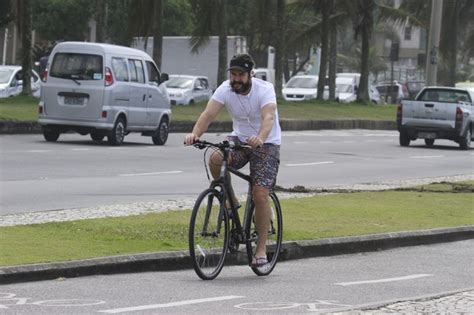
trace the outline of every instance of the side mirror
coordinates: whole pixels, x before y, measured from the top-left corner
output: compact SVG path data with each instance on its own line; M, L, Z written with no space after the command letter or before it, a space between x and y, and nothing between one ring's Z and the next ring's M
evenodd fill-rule
M23 80L18 80L17 83L20 87L21 86L23 85Z
M169 75L166 73L161 73L160 80L161 84L162 83L169 80Z

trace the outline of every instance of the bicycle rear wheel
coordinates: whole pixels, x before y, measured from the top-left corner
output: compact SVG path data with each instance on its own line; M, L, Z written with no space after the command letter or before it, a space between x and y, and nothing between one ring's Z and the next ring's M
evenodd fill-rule
M261 267L252 267L253 272L260 276L269 275L273 270L277 262L281 248L283 236L282 237L283 229L283 223L280 203L275 193L270 193L270 205L272 212L271 222L268 230L266 246L268 264ZM255 210L255 206L252 201L252 204L245 220L245 230L247 239L246 246L249 263L250 264L255 253L258 237L258 233L256 229L254 216Z
M225 211L221 197L221 193L215 189L207 189L201 193L197 199L192 212L189 229L189 249L194 269L198 276L204 280L212 280L219 274L223 267L228 247L229 231L229 220Z

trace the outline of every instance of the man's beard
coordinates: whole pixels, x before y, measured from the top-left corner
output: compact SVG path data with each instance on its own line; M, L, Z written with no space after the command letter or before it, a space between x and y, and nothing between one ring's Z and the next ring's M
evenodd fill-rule
M232 91L238 94L245 94L250 90L251 86L251 81L249 80L248 82L244 84L243 82L237 81L232 81L231 84ZM237 89L236 84L240 84L240 88L239 86Z

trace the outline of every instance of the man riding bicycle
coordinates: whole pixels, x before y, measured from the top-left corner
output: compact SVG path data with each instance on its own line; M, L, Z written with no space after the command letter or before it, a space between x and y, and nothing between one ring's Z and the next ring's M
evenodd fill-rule
M280 128L274 87L271 83L252 77L254 62L249 54L238 54L231 59L229 69L229 79L221 84L216 90L202 113L195 124L191 133L185 136L185 144L190 145L199 139L208 128L211 123L225 106L233 121L233 131L227 139L237 143L247 143L253 148L230 152L229 166L235 169L240 169L250 161L250 176L252 180L252 187L253 199L256 208L255 223L259 235L255 255L252 261L252 266L259 267L267 264L266 249L267 233L271 218L271 210L269 202L269 194L275 185L280 161L281 128ZM209 165L212 176L218 178L222 160L221 152L214 152L210 158Z

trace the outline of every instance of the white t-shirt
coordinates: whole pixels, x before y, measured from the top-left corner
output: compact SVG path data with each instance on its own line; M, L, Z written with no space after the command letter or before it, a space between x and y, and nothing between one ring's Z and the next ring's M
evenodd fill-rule
M276 104L276 98L273 84L257 78L252 78L252 84L250 92L246 95L241 95L232 91L229 80L222 83L213 94L212 99L225 106L233 120L233 130L232 135L239 137L240 140L245 142L249 137L257 135L261 125L261 108L271 103ZM279 123L278 111L276 109L276 115L273 127L265 142L277 145L281 145L281 129Z

